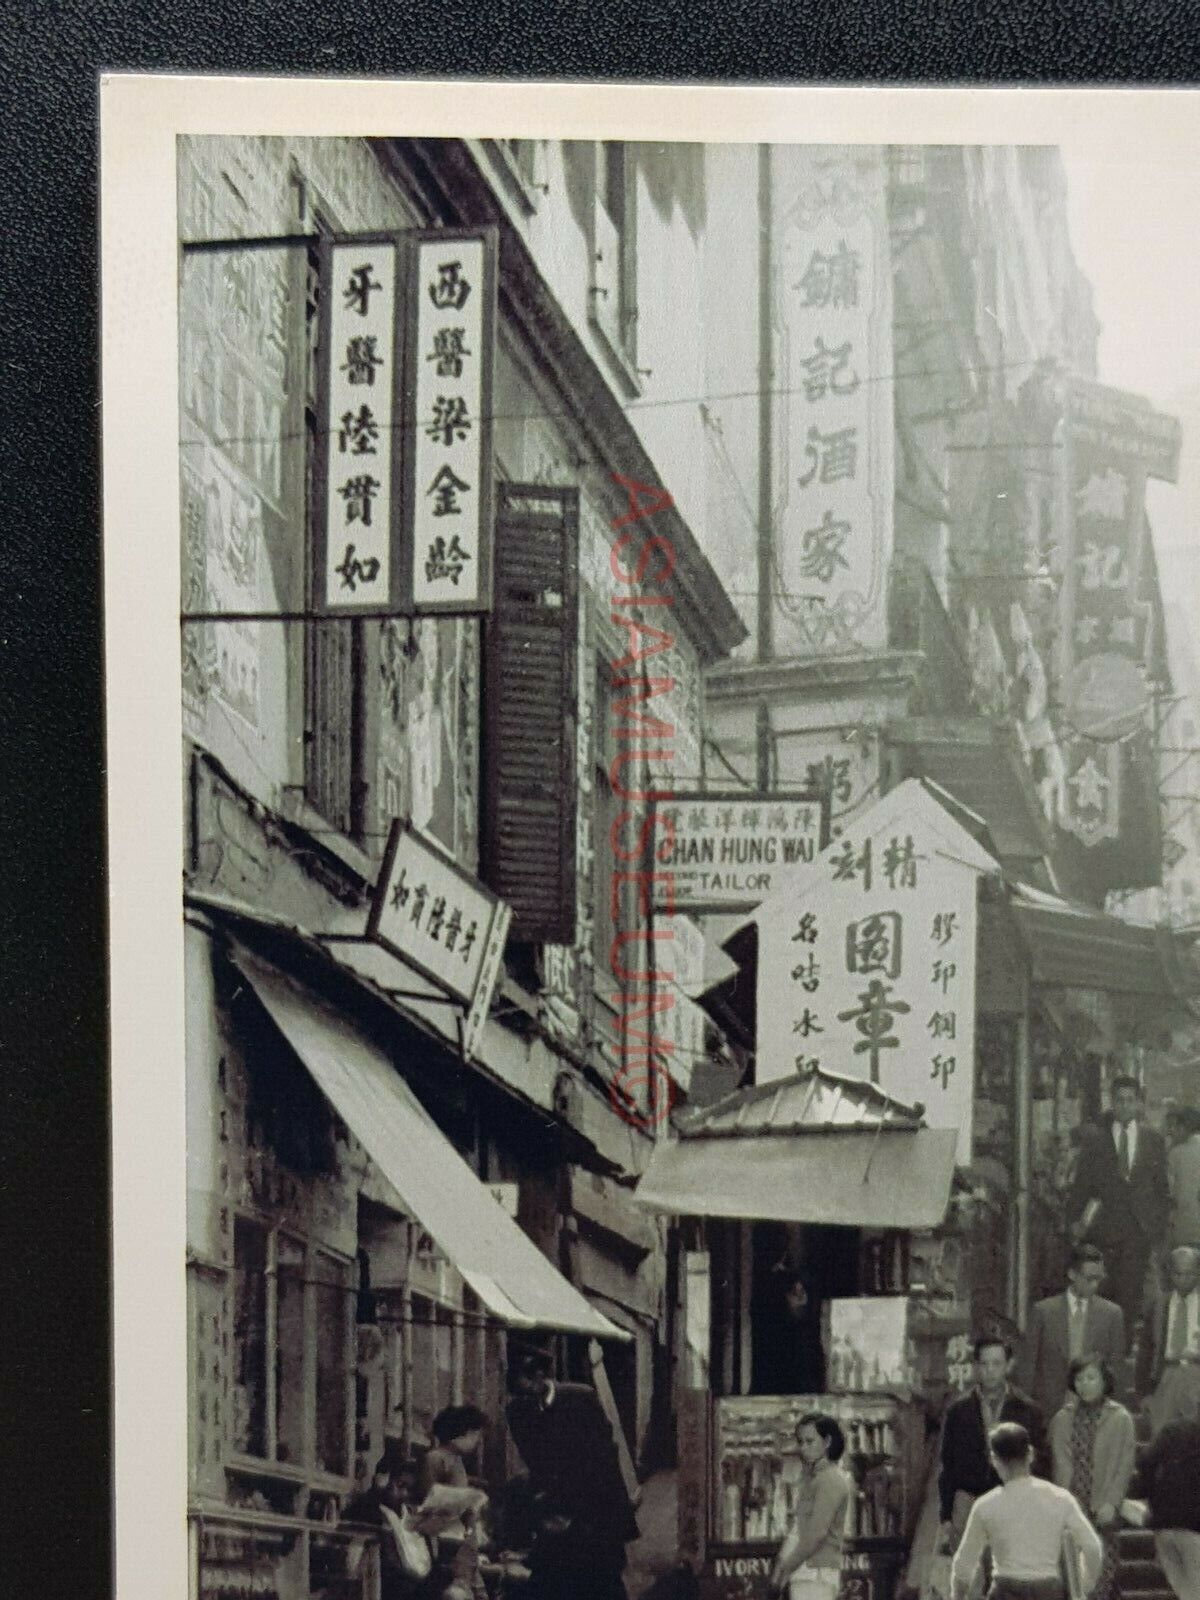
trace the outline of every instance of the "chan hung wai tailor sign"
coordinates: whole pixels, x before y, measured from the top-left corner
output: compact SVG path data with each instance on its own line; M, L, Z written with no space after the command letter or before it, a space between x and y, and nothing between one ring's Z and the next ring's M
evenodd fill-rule
M314 499L314 609L326 615L487 611L491 604L493 343L495 335L496 232L493 228L330 237L319 251L321 338L317 408L319 418Z
M997 864L916 780L907 780L869 810L820 853L811 867L788 869L776 890L754 915L759 930L757 1082L770 1081L813 1066L867 1080L903 1103L923 1105L929 1127L958 1129L957 1160L966 1165L971 1157L974 1066L977 884L980 873L995 873Z
M747 911L768 898L784 867L813 862L828 837L828 802L815 792L756 793L739 790L679 795L657 805L655 812L655 870L670 883L670 906L693 914Z
M367 934L462 1005L464 1010L463 1051L473 1057L494 993L512 910L409 824L397 820L393 825L377 883Z

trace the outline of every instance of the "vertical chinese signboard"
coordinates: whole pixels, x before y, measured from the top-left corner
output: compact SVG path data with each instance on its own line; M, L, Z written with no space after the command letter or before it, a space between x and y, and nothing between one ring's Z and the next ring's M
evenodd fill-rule
M809 869L794 869L756 914L759 930L757 1080L766 1082L816 1065L839 1075L866 1079L903 1103L923 1105L929 1126L958 1129L958 1162L970 1162L974 1068L977 876L997 870L994 862L914 779L899 786L828 845Z
M400 343L401 243L394 235L323 242L321 261L322 336L318 460L312 512L314 540L314 609L329 615L396 609L399 601L401 514L399 490L402 441L398 423Z
M882 151L855 147L795 147L776 152L774 295L778 405L776 506L777 648L780 654L883 646L886 642L886 599L893 524L893 446L891 260Z
M403 592L405 607L416 612L484 612L491 604L492 448L492 399L496 239L494 228L471 231L445 230L411 236L409 276L409 359L405 389L406 503L411 542L405 565Z
M488 229L330 238L321 245L322 340L317 471L313 508L315 609L327 615L388 611L407 614L484 612L491 604L493 343L495 329L496 233Z
M1062 520L1066 546L1060 668L1067 733L1063 825L1087 848L1118 838L1122 826L1123 740L1144 724L1149 692L1144 672L1150 642L1151 607L1144 599L1149 536L1144 507L1147 476L1176 481L1180 440L1178 422L1153 411L1144 400L1079 379L1068 385L1065 429Z

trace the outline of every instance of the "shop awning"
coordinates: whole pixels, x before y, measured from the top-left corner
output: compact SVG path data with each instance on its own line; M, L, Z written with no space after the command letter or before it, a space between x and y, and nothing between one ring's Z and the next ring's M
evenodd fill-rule
M938 1226L946 1215L955 1168L956 1130L923 1128L919 1109L901 1104L868 1083L817 1070L741 1090L682 1122L678 1139L658 1144L634 1197L650 1209L675 1214L896 1229L924 1229Z
M396 1191L405 1209L418 1221L493 1315L513 1326L550 1328L600 1338L626 1340L629 1336L592 1307L505 1212L442 1133L383 1051L287 976L236 943L231 955L281 1032L321 1090Z
M1169 928L1138 925L1019 883L1010 887L1011 906L1029 951L1034 986L1094 989L1174 1000L1189 1000L1200 996L1200 969L1190 945Z

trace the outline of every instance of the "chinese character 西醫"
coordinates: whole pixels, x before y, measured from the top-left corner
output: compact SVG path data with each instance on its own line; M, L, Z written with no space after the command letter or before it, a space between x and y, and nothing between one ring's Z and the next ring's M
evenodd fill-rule
M801 915L798 923L797 930L792 936L792 942L815 943L818 937L818 928L815 914L811 912L806 912Z
M847 341L831 350L827 348L822 337L816 336L813 355L801 360L800 365L804 371L803 386L806 399L811 402L823 399L829 394L847 396L856 393L860 381L857 372L842 382L842 375L849 362L852 351L851 342Z
M891 889L902 887L912 888L917 886L917 862L927 858L915 852L914 842L911 835L907 835L902 845L897 836L893 836L885 850L883 858L883 870Z
M806 270L796 286L802 293L804 306L814 308L844 308L857 307L859 300L858 276L860 263L857 253L851 250L843 239L832 253L813 252Z
M471 559L470 555L462 546L456 534L448 543L439 535L430 544L425 565L426 581L431 582L448 578L456 587L467 562Z
M845 937L846 966L849 971L864 974L878 972L891 979L899 978L902 967L902 919L898 912L880 912L847 925Z
M814 1033L820 1033L825 1031L818 1021L816 1015L809 1007L805 1007L802 1015L793 1025L792 1031L807 1039Z
M801 543L802 550L799 567L802 576L827 584L831 582L838 568L849 570L849 563L843 552L846 541L851 531L851 523L833 517L832 511L826 510L819 526L804 531Z
M374 557L360 558L355 555L355 547L352 543L347 545L342 562L334 570L342 579L342 587L356 593L358 583L368 584L373 583L378 579L380 571L380 560Z
M348 479L337 491L346 502L346 523L360 521L366 526L370 526L372 519L371 510L372 502L381 486L379 481L368 475L362 475Z
M802 959L792 970L791 974L793 981L799 982L802 988L809 993L815 993L819 987L820 979L820 965L816 962L815 953L810 951L806 959Z
M458 502L458 495L467 492L471 486L459 478L448 465L443 465L435 476L426 492L426 496L434 495L433 516L461 514L463 508Z
M465 345L465 329L458 327L444 327L437 330L433 336L432 349L425 357L427 362L436 362L435 373L439 377L462 377L463 359L473 353Z
M461 261L454 260L437 264L437 278L428 285L428 292L433 305L439 309L461 310L471 292L471 285L463 275Z
M940 946L946 946L955 935L958 915L954 910L935 913L932 922L930 940Z
M874 977L859 995L859 1003L857 1007L838 1014L838 1021L854 1021L856 1029L863 1037L854 1045L854 1054L868 1053L870 1060L869 1067L870 1081L877 1084L879 1080L879 1058L881 1050L899 1048L899 1038L891 1032L898 1014L907 1013L911 1009L907 1003L893 998L890 987L880 979Z
M932 963L931 982L936 985L940 983L944 995L947 991L949 982L956 976L957 970L956 963L937 958Z
M339 452L357 455L376 455L375 443L379 435L379 427L370 408L364 403L357 413L349 410L343 414L339 431Z
M439 439L448 448L457 439L463 439L473 425L467 411L466 401L460 397L438 396L434 403L432 419L424 430L430 438Z
M840 843L838 851L829 857L833 869L832 876L834 881L854 881L860 872L862 876L864 889L869 890L872 885L872 841L868 838L864 842L860 851L856 854L853 845L849 839L845 839Z
M931 1079L940 1079L943 1090L947 1090L949 1077L954 1073L956 1066L956 1056L935 1055L932 1059Z
M372 266L368 263L359 266L350 273L344 293L344 305L364 318L368 315L370 293L383 287L371 278Z
M817 427L811 426L808 431L805 453L811 465L797 479L799 486L806 487L818 478L823 485L843 480L854 480L856 474L857 452L857 429L854 425L824 435Z
M376 351L377 340L375 336L353 336L347 343L344 362L339 369L347 374L347 383L354 385L364 384L373 387L375 380L375 369L384 365L383 359Z
M932 1038L937 1039L947 1038L952 1040L956 1038L956 1011L935 1011L930 1016L926 1025Z

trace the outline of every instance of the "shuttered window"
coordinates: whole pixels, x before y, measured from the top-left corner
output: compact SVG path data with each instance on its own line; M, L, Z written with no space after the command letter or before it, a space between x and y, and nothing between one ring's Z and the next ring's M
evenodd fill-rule
M578 490L501 483L497 501L494 562L494 606L485 628L484 716L485 764L482 828L483 875L490 887L513 907L512 938L524 942L573 944L576 930L576 665L578 641Z

